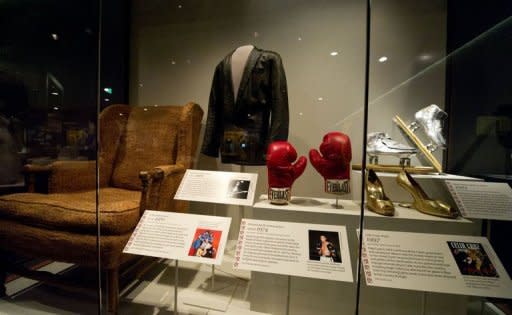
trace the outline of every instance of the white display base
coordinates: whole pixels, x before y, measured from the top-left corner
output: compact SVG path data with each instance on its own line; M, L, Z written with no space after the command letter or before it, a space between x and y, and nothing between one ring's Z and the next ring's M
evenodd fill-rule
M263 197L254 204L253 219L335 225L346 225L349 245L353 249L358 248L356 229L359 228L360 210L358 203L347 200L339 200L345 209L335 209L332 205L336 201L332 199L293 197L291 203L285 206L272 205ZM368 287L363 283L361 289L361 304L360 314L371 315L381 315L384 309L387 314L401 315L420 314L421 305L425 305L425 314L454 315L466 314L467 300L465 296L418 292L384 288ZM348 283L296 277L292 277L290 293L290 314L324 314L328 315L353 314L355 309L356 287L354 283ZM414 210L398 207L396 217L384 217L369 211L365 213L365 228L398 231L466 235L480 235L480 225L477 219L475 224L466 219L451 220L425 215ZM284 302L287 298L287 276L253 272L249 297L253 311L282 315L286 314ZM350 254L353 262L357 261L357 250L352 250Z
M281 206L271 204L268 200L266 195L261 195L259 200L255 203L254 208L267 209L278 209L284 211L292 211L318 213L326 214L358 216L360 215L360 202L349 200L339 200L337 205L341 205L344 208L335 208L336 201L334 199L303 197L293 197L289 204ZM454 219L443 218L429 215L422 213L414 209L402 207L395 203L395 214L393 217L383 216L365 208L365 216L371 220L371 218L398 219L438 221L465 223L472 223L471 221L461 217Z

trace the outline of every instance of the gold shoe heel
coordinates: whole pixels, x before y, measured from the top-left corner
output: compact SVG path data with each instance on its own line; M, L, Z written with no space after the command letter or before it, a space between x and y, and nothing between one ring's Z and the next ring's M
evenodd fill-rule
M394 205L391 201L385 194L382 183L375 172L370 169L367 173L366 182L367 208L372 211L385 216L393 216L395 211Z
M455 218L459 215L457 211L449 205L439 200L431 200L428 196L419 185L412 177L411 175L405 171L400 172L397 178L397 183L411 194L414 200L412 204L412 207L423 213L435 216L447 218Z

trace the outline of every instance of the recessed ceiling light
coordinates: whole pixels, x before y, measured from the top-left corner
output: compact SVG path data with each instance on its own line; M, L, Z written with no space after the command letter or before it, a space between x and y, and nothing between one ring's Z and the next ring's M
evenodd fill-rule
M422 53L419 57L420 60L423 61L427 61L431 59L432 59L432 55L425 53L423 55Z
M59 107L56 106L52 108L56 111L59 110Z
M59 39L58 34L54 33L52 33L51 36L52 39L56 41L57 40Z
M59 95L59 93L57 92L51 92L52 95Z
M319 101L323 101L323 97L318 97L317 101L318 100Z
M103 99L107 102L109 102L111 100L108 98Z
M388 57L384 56L381 57L377 60L382 63L387 61L388 59Z
M333 51L329 54L332 56L337 56L339 53L337 51Z
M298 39L298 41L302 41L302 37L298 37L297 41Z
M180 9L183 7L181 6L183 5L179 4L178 7Z

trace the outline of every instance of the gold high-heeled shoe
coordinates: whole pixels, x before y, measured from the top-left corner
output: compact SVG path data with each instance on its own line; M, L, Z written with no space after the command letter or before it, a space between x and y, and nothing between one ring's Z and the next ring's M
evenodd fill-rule
M367 173L366 181L367 205L368 209L379 214L387 216L393 216L395 211L394 205L391 201L385 194L382 183L375 172L370 169Z
M405 171L400 172L397 178L397 183L411 194L414 200L412 204L412 207L423 213L435 216L443 217L448 218L455 218L459 215L457 211L449 205L441 201L437 200L431 200L428 196L414 179Z

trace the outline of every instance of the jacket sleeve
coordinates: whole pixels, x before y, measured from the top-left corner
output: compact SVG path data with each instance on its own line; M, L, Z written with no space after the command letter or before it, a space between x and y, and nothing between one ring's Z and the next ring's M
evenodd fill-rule
M214 157L218 157L219 145L220 145L219 140L221 131L222 117L222 112L220 112L222 105L221 95L222 88L220 85L220 80L221 70L219 66L215 70L210 94L207 118L201 152L206 155Z
M285 73L281 58L278 54L275 54L275 58L272 64L271 74L272 90L271 118L270 125L270 142L280 140L287 140L288 136L289 122L289 115L288 100L287 85Z

